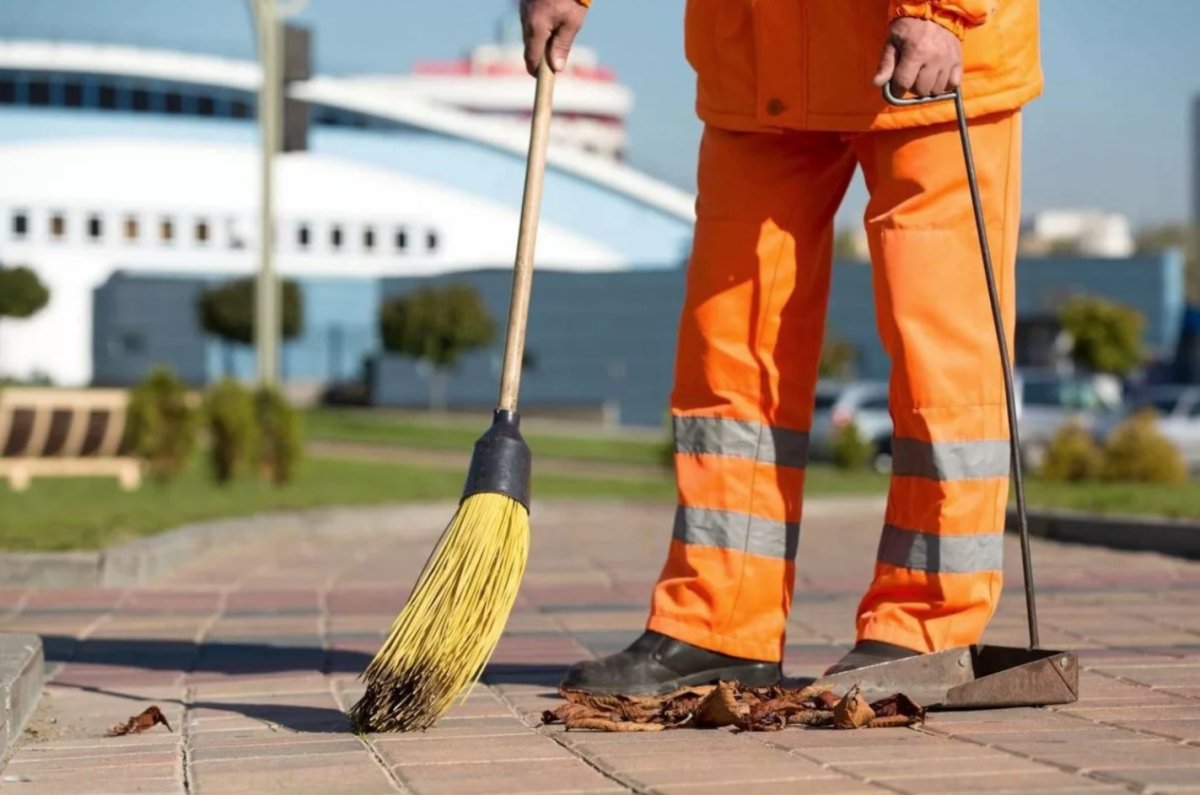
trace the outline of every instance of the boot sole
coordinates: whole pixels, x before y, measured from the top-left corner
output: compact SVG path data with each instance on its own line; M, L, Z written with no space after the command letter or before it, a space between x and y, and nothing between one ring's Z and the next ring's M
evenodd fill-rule
M719 682L737 682L750 688L766 687L778 684L782 678L781 666L754 666L735 666L709 670L667 680L653 685L616 688L598 688L585 685L573 685L571 689L598 695L660 696L668 694L682 688L717 684Z

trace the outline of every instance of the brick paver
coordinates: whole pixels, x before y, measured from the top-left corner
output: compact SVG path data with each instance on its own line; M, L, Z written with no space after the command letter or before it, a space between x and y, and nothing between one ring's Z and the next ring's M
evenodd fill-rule
M1082 701L1056 709L936 714L923 729L850 732L788 730L780 733L670 732L650 736L572 732L537 725L541 711L556 703L553 688L564 664L621 648L642 629L648 595L666 547L671 506L551 503L535 507L532 560L509 629L481 686L435 728L423 734L358 737L349 731L342 712L361 692L356 679L381 639L453 506L324 512L288 537L256 535L207 554L151 585L129 590L0 590L0 629L39 632L45 639L50 680L30 730L0 775L0 792L41 793L423 793L706 793L802 791L817 793L1200 792L1200 564L1158 556L1036 542L1045 644L1082 650ZM790 676L812 675L840 655L853 640L853 609L870 573L882 507L878 501L811 502L807 511L786 667ZM1025 640L1017 548L1010 538L1008 591L987 640L1018 645ZM104 731L151 704L160 706L175 731L106 739Z

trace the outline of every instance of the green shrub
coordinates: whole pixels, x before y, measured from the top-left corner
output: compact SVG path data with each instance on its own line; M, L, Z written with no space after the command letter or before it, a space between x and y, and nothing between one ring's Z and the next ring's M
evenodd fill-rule
M1047 480L1055 482L1078 482L1099 479L1104 468L1104 457L1100 448L1087 430L1073 422L1069 422L1058 429L1048 446L1040 474Z
M209 455L211 471L216 482L225 484L242 475L253 465L259 447L254 398L250 391L232 379L224 379L210 389L205 398L205 414L209 437Z
M837 430L832 443L832 456L834 465L838 468L844 470L864 469L872 459L874 451L873 445L861 435L855 424L851 423Z
M262 477L274 485L282 485L292 480L302 455L301 430L299 416L277 388L259 389L254 398L255 412L259 435L258 456L259 471Z
M151 478L161 483L169 483L183 471L194 448L197 425L196 412L189 403L186 387L173 370L168 367L154 369L131 393L126 431L128 445L143 461Z
M1143 361L1142 334L1145 318L1135 310L1120 303L1092 296L1079 296L1066 301L1060 312L1060 323L1073 339L1072 358L1077 365L1093 372L1126 375Z
M1181 484L1187 482L1187 471L1185 463L1181 455L1171 442L1159 433L1156 424L1156 416L1152 410L1135 414L1116 428L1105 445L1103 472L1104 478L1111 481Z

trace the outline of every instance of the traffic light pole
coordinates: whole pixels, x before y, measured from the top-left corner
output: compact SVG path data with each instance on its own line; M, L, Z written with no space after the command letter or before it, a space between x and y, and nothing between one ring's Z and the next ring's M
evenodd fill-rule
M283 53L282 20L302 10L308 0L294 0L285 4L279 0L248 0L251 6L257 32L258 48L262 76L258 100L258 114L261 136L259 245L260 259L255 292L254 335L257 365L257 380L261 387L275 386L279 380L280 358L282 283L275 271L274 157L281 149L283 106Z

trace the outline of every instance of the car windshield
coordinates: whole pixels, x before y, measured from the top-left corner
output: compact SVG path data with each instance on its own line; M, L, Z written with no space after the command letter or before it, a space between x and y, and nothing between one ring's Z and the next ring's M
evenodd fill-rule
M1102 402L1091 384L1085 381L1069 379L1060 380L1030 380L1025 382L1023 389L1023 400L1026 405L1058 407L1076 409L1095 409L1100 407Z

